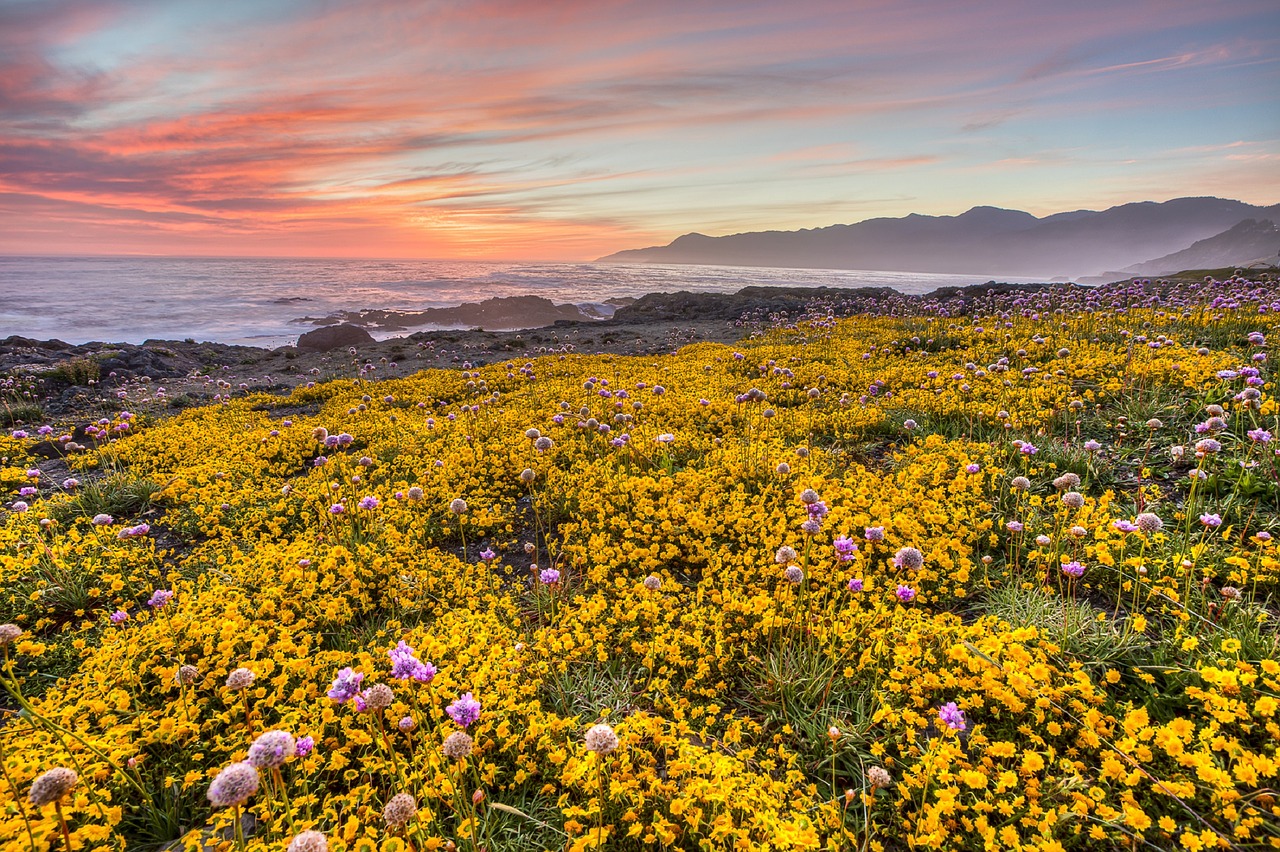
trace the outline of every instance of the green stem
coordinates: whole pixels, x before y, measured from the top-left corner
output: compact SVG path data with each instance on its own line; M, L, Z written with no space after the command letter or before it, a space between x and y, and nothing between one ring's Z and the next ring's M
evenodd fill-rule
M72 848L70 834L66 819L63 811L61 800L55 800L55 806L65 845L66 852L72 852Z
M603 764L603 757L597 754L597 776L599 788L599 796L600 798L597 819L597 838L596 849L603 849L603 820L606 797L606 792L605 776Z
M32 850L37 849L30 821L22 802L20 794L8 772L5 754L1 743L0 745L0 771L11 790L14 802L24 822L31 845ZM4 740L0 738L0 743Z
M272 776L276 786L279 790L284 805L286 818L290 828L291 833L296 833L297 831L292 814L292 806L283 777L278 767L272 767Z

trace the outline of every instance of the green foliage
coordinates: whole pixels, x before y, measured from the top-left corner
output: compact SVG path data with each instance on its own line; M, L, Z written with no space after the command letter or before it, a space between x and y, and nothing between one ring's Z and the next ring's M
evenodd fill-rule
M150 479L125 472L120 472L103 479L82 484L75 494L63 501L50 503L50 515L60 523L67 524L79 518L91 518L99 514L107 514L117 519L135 517L157 501L165 486Z

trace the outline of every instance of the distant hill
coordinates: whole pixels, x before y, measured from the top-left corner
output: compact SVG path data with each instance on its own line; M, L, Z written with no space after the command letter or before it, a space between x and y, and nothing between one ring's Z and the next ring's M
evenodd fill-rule
M1101 211L1078 210L1038 218L1026 212L977 206L958 216L926 216L917 214L814 229L755 232L716 237L694 233L682 236L667 245L623 251L599 259L604 262L678 263L807 268L833 268L1051 278L1077 278L1123 268L1183 250L1193 243L1222 233L1247 219L1280 219L1280 205L1261 207L1219 198L1203 197L1126 204Z
M1260 262L1275 265L1280 257L1280 228L1271 220L1246 219L1224 232L1196 242L1183 250L1099 276L1094 279L1086 279L1084 283L1102 283L1135 276L1148 277L1166 276L1182 270L1210 268L1243 267Z

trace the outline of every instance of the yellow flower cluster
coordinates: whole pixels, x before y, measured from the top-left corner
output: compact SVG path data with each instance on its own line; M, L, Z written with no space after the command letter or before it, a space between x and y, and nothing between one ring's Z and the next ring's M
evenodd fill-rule
M978 317L860 317L788 327L734 347L696 344L671 357L555 356L375 382L336 380L278 397L254 395L144 423L79 463L80 488L30 498L0 526L1 615L22 634L4 645L9 717L0 736L0 848L141 848L180 839L186 848L282 849L308 829L324 833L328 850L523 849L1280 848L1280 654L1275 637L1277 477L1273 388L1248 308L1051 310ZM81 780L54 808L28 798L33 779L54 766L74 768ZM31 440L4 439L1 486L14 493L27 481ZM223 768L249 760L258 782L246 796ZM288 731L287 745L270 752L267 731Z

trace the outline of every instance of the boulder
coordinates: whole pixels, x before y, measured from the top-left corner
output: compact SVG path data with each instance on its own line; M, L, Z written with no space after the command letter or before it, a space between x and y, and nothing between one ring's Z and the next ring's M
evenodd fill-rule
M339 348L366 345L376 341L365 329L346 323L322 328L302 334L298 339L297 346L299 350L314 352L323 352Z

